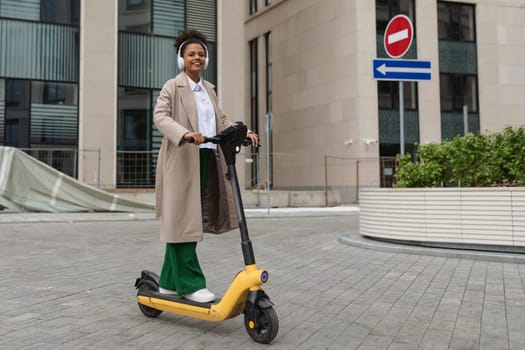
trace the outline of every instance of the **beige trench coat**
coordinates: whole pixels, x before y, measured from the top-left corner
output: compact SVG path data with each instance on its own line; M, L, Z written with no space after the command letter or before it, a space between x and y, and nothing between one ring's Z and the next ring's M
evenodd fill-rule
M225 176L227 169L222 152L218 148L214 158L210 158L211 162L207 188L201 206L200 183L200 159L198 146L186 143L183 136L187 131L199 131L197 110L193 95L189 85L187 75L183 72L165 83L158 98L154 113L154 122L156 127L164 135L159 153L156 174L156 214L160 221L160 240L167 243L196 242L203 240L203 232L219 233L228 231L238 226L230 183ZM203 84L209 95L215 110L217 133L232 124L222 112L219 107L213 84L203 80Z

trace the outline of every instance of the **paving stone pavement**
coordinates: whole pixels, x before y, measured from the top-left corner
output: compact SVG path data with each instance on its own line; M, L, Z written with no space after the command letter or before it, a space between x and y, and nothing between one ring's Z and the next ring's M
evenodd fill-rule
M218 324L165 313L155 319L146 318L138 309L135 296L134 282L142 269L160 270L164 247L158 239L159 225L150 215L104 214L30 214L0 215L0 349L268 349L433 349L525 349L525 265L521 264L379 251L350 246L337 241L341 236L358 231L358 212L347 211L342 215L331 212L311 214L249 215L248 223L258 266L270 271L270 281L264 288L274 303L280 324L279 334L270 346L255 344L245 332L241 316ZM198 246L200 260L210 288L217 294L223 294L235 274L243 267L238 231L222 235L208 235Z

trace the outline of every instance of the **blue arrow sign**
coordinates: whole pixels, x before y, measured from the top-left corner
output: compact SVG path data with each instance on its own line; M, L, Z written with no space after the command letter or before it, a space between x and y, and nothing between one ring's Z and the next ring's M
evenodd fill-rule
M408 60L404 59L394 60L396 59L373 59L373 75L374 79L379 80L415 81L424 80L431 80L431 61Z

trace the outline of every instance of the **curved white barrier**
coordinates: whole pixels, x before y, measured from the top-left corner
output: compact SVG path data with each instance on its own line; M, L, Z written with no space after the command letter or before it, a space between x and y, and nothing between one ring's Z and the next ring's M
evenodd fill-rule
M421 188L399 189L386 188L364 189L360 191L360 233L364 236L408 241L492 245L525 247L525 187L496 187L494 188Z

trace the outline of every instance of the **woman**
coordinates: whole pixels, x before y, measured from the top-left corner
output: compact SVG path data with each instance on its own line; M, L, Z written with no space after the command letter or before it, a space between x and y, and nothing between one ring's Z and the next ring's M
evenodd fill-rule
M157 128L164 136L157 161L156 184L156 214L160 221L160 239L167 244L160 279L160 293L183 295L188 300L202 303L213 302L216 296L207 289L204 275L200 267L196 253L196 244L203 239L203 232L221 233L238 227L230 186L225 178L226 166L222 154L214 144L204 143L204 137L213 136L232 124L219 108L213 84L200 78L200 74L209 61L205 35L195 30L185 30L176 39L178 66L182 72L165 83L158 98L154 113L154 122ZM248 136L254 144L258 143L257 135L249 131ZM193 138L193 144L187 142Z

